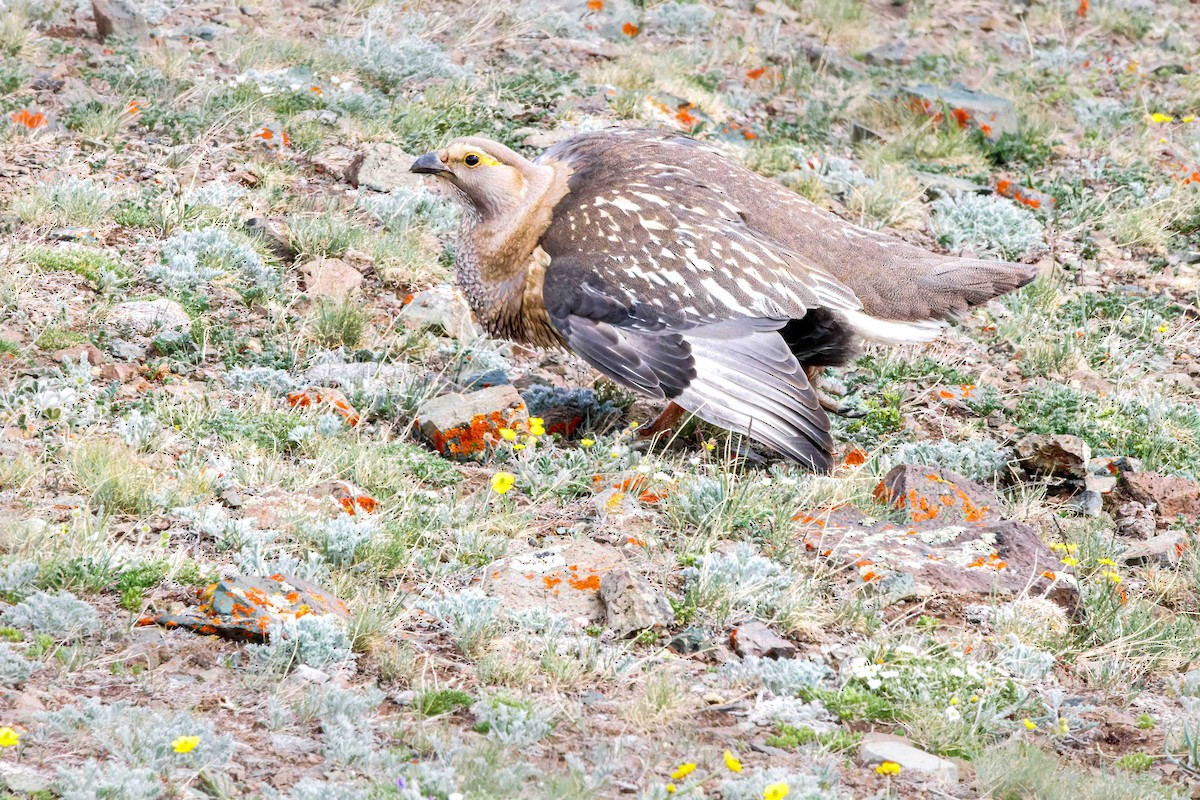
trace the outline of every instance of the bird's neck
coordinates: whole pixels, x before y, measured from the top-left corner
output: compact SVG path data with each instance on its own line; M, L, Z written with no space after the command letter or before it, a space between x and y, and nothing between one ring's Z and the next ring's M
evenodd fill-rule
M567 192L567 176L562 168L530 163L523 173L522 191L498 201L495 206L474 209L463 224L456 261L457 281L482 326L492 335L537 344L550 344L541 322L531 327L530 316L544 316L544 310L530 307L540 302L543 266L535 253L542 236L551 223L553 208Z

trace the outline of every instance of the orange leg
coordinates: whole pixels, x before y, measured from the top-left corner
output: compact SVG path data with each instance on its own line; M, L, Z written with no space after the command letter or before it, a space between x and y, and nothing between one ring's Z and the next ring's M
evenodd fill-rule
M652 423L640 431L642 437L652 437L664 432L669 432L676 426L685 413L685 409L672 401Z

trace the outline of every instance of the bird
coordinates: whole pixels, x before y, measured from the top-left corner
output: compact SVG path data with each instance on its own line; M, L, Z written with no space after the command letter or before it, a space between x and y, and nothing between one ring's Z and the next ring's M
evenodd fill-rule
M618 127L583 133L555 144L531 160L500 143L476 136L460 137L413 160L410 172L434 176L464 208L455 247L455 280L483 329L491 336L540 347L569 349L615 383L646 397L670 402L652 429L663 430L685 413L756 441L815 472L830 472L835 449L830 421L814 382L826 367L848 364L867 340L895 345L933 340L954 317L1031 281L1037 272L1029 265L933 253L887 234L856 226L739 163L712 144L672 131Z

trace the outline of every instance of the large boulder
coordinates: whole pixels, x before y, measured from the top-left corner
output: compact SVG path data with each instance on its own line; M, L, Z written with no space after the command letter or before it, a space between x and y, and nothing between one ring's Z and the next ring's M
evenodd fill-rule
M890 591L901 588L906 595L1009 596L1047 594L1059 603L1071 605L1077 595L1073 579L1064 571L1064 566L1031 526L1002 516L998 499L986 488L948 470L915 465L901 465L892 469L874 491L877 499L903 515L899 522L870 516L850 506L807 512L800 517L809 549L845 567L844 575L855 585L874 584Z
M1119 475L1116 488L1110 496L1112 507L1116 509L1129 508L1128 504L1136 503L1152 511L1159 527L1164 529L1181 518L1186 524L1193 525L1200 521L1200 483L1189 478L1162 475L1152 472L1122 471Z

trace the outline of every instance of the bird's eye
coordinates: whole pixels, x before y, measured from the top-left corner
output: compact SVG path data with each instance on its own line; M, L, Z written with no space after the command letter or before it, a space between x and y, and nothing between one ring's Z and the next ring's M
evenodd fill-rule
M476 154L472 153L464 157L464 162L467 166L474 167L479 165L481 161L480 156Z

